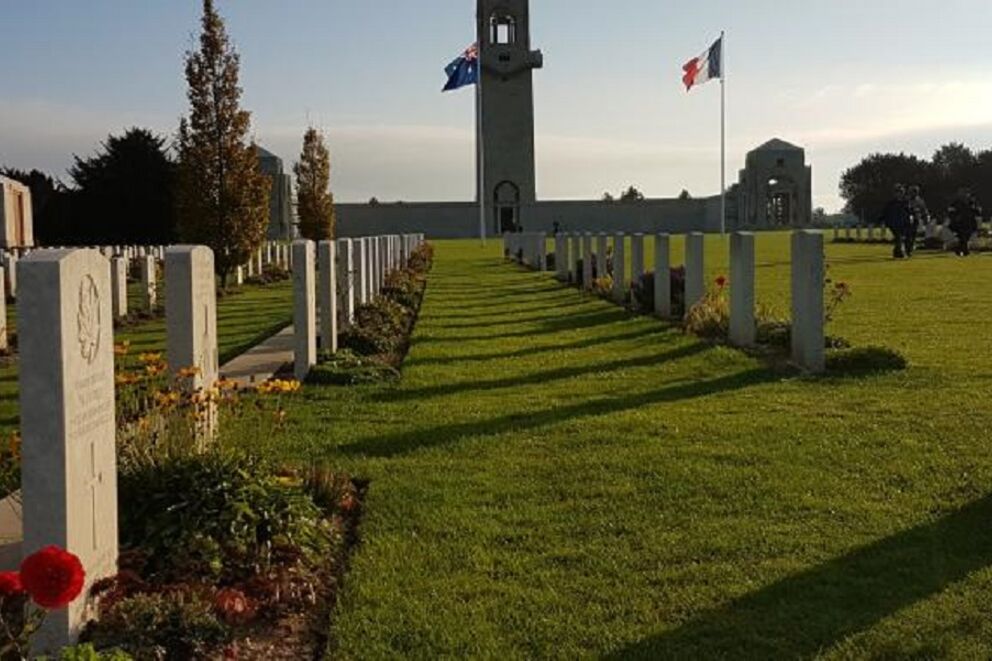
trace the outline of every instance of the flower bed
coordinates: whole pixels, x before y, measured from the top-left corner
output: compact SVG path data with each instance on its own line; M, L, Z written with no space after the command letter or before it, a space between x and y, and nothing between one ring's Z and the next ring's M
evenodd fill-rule
M81 638L98 651L122 650L136 658L308 658L327 643L322 637L351 546L355 542L365 485L320 464L276 465L243 448L258 447L287 425L287 399L298 396L300 383L273 379L249 390L222 380L211 391L188 392L175 388L166 375L161 354L141 354L118 372L118 482L121 555L118 574L93 586L98 618L89 624ZM219 436L211 441L203 438L205 415L219 418ZM197 370L183 370L179 376L193 376Z
M389 273L379 296L373 301L356 309L353 322L340 336L340 350L338 354L324 352L319 356L318 363L311 371L307 382L328 385L357 385L399 379L399 370L408 351L410 338L416 323L426 287L426 277L433 265L433 247L428 243L423 243L410 254L407 268Z

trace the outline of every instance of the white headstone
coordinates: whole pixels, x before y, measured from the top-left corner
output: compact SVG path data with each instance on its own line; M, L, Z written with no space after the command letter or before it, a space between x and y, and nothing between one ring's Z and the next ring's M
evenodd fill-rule
M664 233L660 233L655 236L655 244L654 289L655 297L654 306L655 314L663 319L672 317L671 284L671 261L670 236Z
M4 272L3 267L0 267L0 351L7 351L9 347L8 331L7 324L6 295Z
M822 372L825 368L824 287L824 245L822 233L802 229L793 233L791 242L792 246L791 262L792 322L791 336L793 361L804 370L814 373Z
M165 269L166 291L166 354L169 367L173 375L178 377L181 371L193 369L195 373L177 380L189 392L213 389L218 377L218 359L216 301L216 287L213 250L204 246L173 246L166 250ZM204 438L211 438L215 431L215 413L210 407L201 421L201 433Z
M613 297L616 302L622 305L626 304L627 300L626 271L626 238L624 233L617 233L614 238L613 265Z
M316 363L317 353L315 275L315 251L313 242L308 240L296 240L292 246L293 257L294 323L294 377L302 382Z
M556 279L563 282L567 280L567 263L565 257L566 251L565 247L567 242L563 234L559 233L555 235L555 261Z
M14 254L9 254L4 262L7 294L12 300L16 300L18 292L18 269L18 257Z
M140 257L142 288L145 294L145 300L148 311L152 311L156 308L157 302L157 260L152 256Z
M573 284L578 284L581 278L580 262L582 261L582 235L580 232L572 233L570 255L571 256L570 267L571 280Z
M644 246L644 234L636 233L631 238L631 268L632 274L631 279L632 283L639 284L645 271Z
M700 233L692 233L686 236L685 253L685 312L688 313L691 308L702 300L706 293L704 263L704 235Z
M22 551L25 556L53 543L79 556L86 573L83 596L95 582L117 573L118 543L113 329L110 268L107 260L94 250L39 251L23 261L21 279L31 296L23 296L18 305L21 364L30 368L20 370L20 414L22 439L22 472L23 540ZM36 652L53 652L75 641L93 606L85 595L64 609L51 612L32 642Z
M116 255L111 261L112 310L115 319L119 319L126 318L128 313L127 296L127 258Z
M370 302L369 292L368 271L368 244L365 238L358 238L353 241L353 250L356 261L355 278L355 286L357 297L357 305L364 305Z
M321 337L321 349L337 353L338 324L338 281L337 246L334 241L322 241L318 243L319 281L319 288L318 301Z
M731 235L730 244L730 260L731 264L730 281L730 312L729 337L732 344L743 347L748 347L754 344L756 337L755 312L755 235L750 232L737 232Z
M355 296L354 260L353 243L351 239L337 239L337 256L338 276L337 280L338 292L338 316L340 329L347 329L351 324L354 318Z
M583 266L583 288L588 291L593 289L593 235L589 231L582 234L582 246L583 250L582 254Z
M596 251L596 278L606 278L608 271L607 265L608 261L608 235L605 233L601 233L597 236Z

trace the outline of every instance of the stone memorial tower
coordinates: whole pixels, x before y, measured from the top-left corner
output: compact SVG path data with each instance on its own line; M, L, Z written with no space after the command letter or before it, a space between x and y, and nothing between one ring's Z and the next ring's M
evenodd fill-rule
M534 132L533 70L543 67L543 54L530 48L529 0L477 0L477 29L480 59L478 166L480 170L478 195L482 197L487 233L513 231L528 219L521 212L536 201Z

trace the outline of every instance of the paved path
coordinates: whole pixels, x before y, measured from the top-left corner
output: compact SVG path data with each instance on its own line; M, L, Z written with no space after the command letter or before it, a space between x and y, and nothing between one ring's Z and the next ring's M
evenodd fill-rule
M288 363L293 362L293 338L294 330L293 326L288 326L280 332L225 364L220 369L221 377L235 381L242 385L262 382L270 378Z

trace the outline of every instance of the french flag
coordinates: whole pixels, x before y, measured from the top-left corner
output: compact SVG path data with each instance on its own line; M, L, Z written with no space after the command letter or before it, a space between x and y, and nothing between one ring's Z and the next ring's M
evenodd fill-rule
M686 63L683 67L683 82L686 86L687 91L710 80L722 78L723 72L722 54L723 48L723 38L721 37L704 53Z

